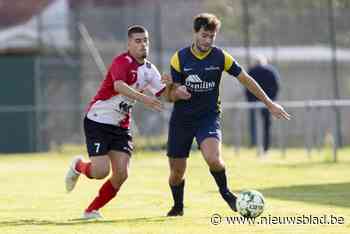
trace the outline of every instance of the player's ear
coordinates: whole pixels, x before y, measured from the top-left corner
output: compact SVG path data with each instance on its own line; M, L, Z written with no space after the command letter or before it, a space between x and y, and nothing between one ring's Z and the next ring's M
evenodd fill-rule
M127 45L129 49L130 46L132 41L132 37L128 36L127 41Z

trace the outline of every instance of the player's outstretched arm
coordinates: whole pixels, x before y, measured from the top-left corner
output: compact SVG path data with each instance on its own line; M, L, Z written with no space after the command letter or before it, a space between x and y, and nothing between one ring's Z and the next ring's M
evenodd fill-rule
M282 106L272 101L266 94L253 78L249 76L246 72L246 71L242 70L242 72L237 77L240 82L241 83L252 93L261 101L264 103L269 110L273 116L279 119L284 119L288 120L290 119L290 115L286 112Z
M163 74L161 77L161 82L166 85L169 86L167 85L172 85L174 83L171 76L167 74Z
M187 90L186 86L179 84L175 83L169 88L169 92L168 99L170 102L175 102L179 100L187 100L191 98L191 93Z
M171 99L171 94L173 87L174 89L174 84L171 76L167 74L163 74L161 77L161 83L165 85L165 89L163 93L162 91L161 98L164 100L168 102L173 102L172 97Z
M178 83L174 83L171 76L166 74L162 76L162 80L161 78L162 83L166 84L166 89L164 93L163 91L163 96L165 97L166 101L171 102L175 102L178 100L189 100L187 99L191 98L191 94L190 94L185 86Z
M147 107L152 109L156 111L161 111L163 110L163 106L162 104L157 98L148 96L139 92L128 85L123 81L122 80L118 80L114 82L114 87L115 91L131 99L138 101L142 103Z

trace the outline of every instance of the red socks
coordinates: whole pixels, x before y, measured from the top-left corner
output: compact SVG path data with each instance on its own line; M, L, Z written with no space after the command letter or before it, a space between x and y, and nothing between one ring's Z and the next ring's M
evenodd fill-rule
M115 189L112 184L110 180L107 180L102 186L99 191L99 193L97 197L96 197L85 211L88 212L90 212L94 210L98 210L106 204L112 199L115 197L119 189Z
M98 210L106 204L112 199L115 197L119 189L115 189L112 184L110 180L107 180L102 186L99 191L99 193L97 197L96 197L85 211L90 212L94 210ZM81 159L76 165L75 169L79 172L85 175L89 178L93 178L91 176L91 162L83 162Z
M81 159L76 165L75 169L79 172L85 175L89 178L91 179L92 178L91 175L91 162L83 162Z

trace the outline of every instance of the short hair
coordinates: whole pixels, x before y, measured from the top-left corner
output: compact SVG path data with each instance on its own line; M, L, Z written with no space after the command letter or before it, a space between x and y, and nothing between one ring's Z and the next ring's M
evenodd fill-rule
M253 64L258 65L265 65L269 63L267 62L269 62L267 57L262 54L254 54L253 57Z
M144 26L140 25L130 25L128 28L127 33L128 31L128 38L132 37L133 34L138 33L146 33L147 31L147 30Z
M213 14L209 13L201 13L194 17L193 24L193 28L195 32L197 32L202 28L207 31L217 31L219 30L221 25L221 21Z

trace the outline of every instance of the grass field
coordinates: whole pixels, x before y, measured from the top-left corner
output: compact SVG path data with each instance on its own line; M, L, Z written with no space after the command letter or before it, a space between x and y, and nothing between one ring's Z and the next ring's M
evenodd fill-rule
M224 222L215 226L210 223L211 214L217 213L224 217L235 216L221 199L214 183L203 160L198 152L190 155L185 192L185 216L177 218L168 218L164 216L171 204L171 197L167 183L168 171L167 160L163 152L149 152L137 153L132 159L131 172L127 182L114 200L101 210L106 220L95 222L79 220L83 209L95 195L102 181L90 181L82 177L72 194L65 194L63 179L68 164L72 155L79 153L79 150L66 148L61 153L31 154L0 156L0 233L20 234L25 233L55 233L59 234L74 233L91 234L128 233L142 234L151 233L162 233L166 234L185 233L282 233L350 233L350 149L341 150L338 164L328 162L327 157L315 154L309 159L302 150L289 150L283 160L277 152L271 152L266 160L257 159L253 150L242 150L239 156L234 155L232 148L224 148L224 156L229 174L229 186L236 192L246 188L257 189L263 193L267 201L267 207L263 216L268 217L294 217L309 216L318 217L331 215L344 218L345 224L322 225L311 224L229 224Z

